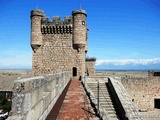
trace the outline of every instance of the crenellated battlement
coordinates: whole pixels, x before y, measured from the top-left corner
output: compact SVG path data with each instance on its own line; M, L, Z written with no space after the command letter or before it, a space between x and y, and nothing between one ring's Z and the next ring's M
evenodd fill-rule
M54 16L52 21L51 21L47 18L46 17L42 18L41 23L41 30L42 34L72 34L72 16L67 16L63 19L65 20L61 20L60 16Z
M52 20L48 20L50 19L46 17L43 17L41 21L42 25L71 25L73 20L72 21L72 16L68 16L64 17L64 21L63 19L62 21L60 16L54 16Z

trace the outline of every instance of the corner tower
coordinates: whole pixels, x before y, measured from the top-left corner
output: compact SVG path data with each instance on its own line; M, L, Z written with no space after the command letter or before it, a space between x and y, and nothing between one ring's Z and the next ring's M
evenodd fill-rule
M80 49L84 49L86 45L87 37L87 32L86 19L87 15L85 11L83 10L76 10L72 12L73 20L73 48L78 50Z
M31 13L31 17L30 15L31 19L31 46L34 52L36 52L36 51L42 44L42 40L41 25L41 18L44 17L44 12L41 10L32 10Z
M73 41L73 49L77 51L75 59L76 60L75 64L75 68L77 68L78 74L77 76L81 76L80 77L85 75L85 62L87 47L87 30L86 19L87 15L85 11L83 10L74 10L76 11L72 11L73 23L73 37L72 35Z

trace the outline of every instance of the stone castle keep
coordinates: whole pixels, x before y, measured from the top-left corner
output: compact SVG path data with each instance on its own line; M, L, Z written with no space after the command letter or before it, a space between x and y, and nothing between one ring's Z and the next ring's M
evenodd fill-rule
M59 106L63 109L67 102L67 105L71 103L72 107L68 107L67 111L71 113L71 109L73 110L77 109L77 106L72 105L72 98L78 98L75 103L79 100L79 102L84 104L79 108L82 110L83 108L82 106L88 106L90 104L94 111L89 111L85 109L83 110L89 113L95 114L95 120L99 119L106 120L142 120L143 116L140 115L140 112L146 112L151 111L155 109L160 109L160 72L149 71L147 76L144 77L140 76L132 76L132 73L128 76L117 76L113 74L113 76L108 75L103 72L95 72L95 64L96 58L86 58L86 54L88 50L88 28L86 22L87 13L83 10L76 10L72 12L72 16L66 16L63 21L59 16L54 16L52 21L48 19L45 14L42 10L32 10L30 15L31 21L31 46L33 54L32 59L32 73L33 77L30 78L18 79L14 81L13 90L13 94L11 116L9 116L8 120L49 120L48 117L50 117L50 113L53 114L52 109L57 109L56 105L62 99L62 95L67 96L65 92L67 92L70 90L75 94L71 95L71 102L66 96L66 99L63 107ZM84 105L86 103L81 101L80 96L82 97L82 94L75 97L74 95L78 93L74 91L81 87L84 94L84 99L86 99L89 104ZM76 82L78 81L80 86L78 87L72 86L72 89L68 88L72 85L72 81Z
M54 16L52 21L51 21L47 18L43 11L39 10L32 10L31 13L31 45L33 52L32 63L32 67L33 75L36 76L49 74L53 74L61 72L69 71L71 72L73 77L77 79L78 79L82 76L87 75L94 75L95 71L94 70L94 66L96 59L94 58L86 58L86 54L88 50L88 30L86 22L87 13L83 10L76 10L72 12L72 16L66 16L63 21L59 16Z

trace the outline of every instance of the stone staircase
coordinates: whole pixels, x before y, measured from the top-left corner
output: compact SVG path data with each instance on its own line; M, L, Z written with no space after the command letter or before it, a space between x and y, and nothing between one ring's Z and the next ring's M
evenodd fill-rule
M106 110L111 119L112 120L119 120L119 114L120 116L118 108L115 101L114 102L114 98L113 98L110 90L108 84L104 82L100 82L99 85L99 102L101 106L102 107ZM87 84L90 89L94 94L94 95L96 98L97 100L98 96L98 83L96 82L91 82L87 83Z

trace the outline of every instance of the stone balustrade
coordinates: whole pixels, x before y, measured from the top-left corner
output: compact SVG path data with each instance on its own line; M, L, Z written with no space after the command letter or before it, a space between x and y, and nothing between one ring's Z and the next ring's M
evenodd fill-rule
M71 76L70 72L63 72L65 73L60 73L52 75L48 75L39 77L28 78L19 80L16 80L14 83L13 93L12 115L7 119L12 120L45 120L45 119L49 113L59 97L66 86L70 80Z
M123 85L119 79L120 78L109 78L108 82L111 89L112 93L114 93L114 97L116 97L119 99L115 99L119 101L115 101L119 103L119 107L121 107L121 112L124 116L124 118L127 118L129 120L141 120L140 116L137 109L134 105L134 104L131 99L129 95L127 93Z

